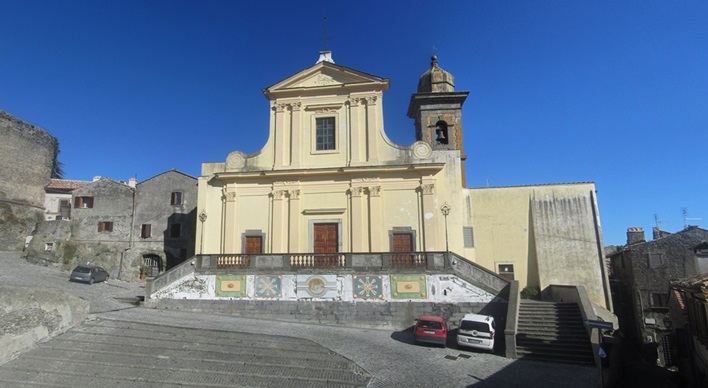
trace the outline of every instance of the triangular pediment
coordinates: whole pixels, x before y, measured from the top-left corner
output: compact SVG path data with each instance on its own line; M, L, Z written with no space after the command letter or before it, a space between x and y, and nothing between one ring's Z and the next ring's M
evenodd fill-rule
M322 88L329 88L334 87L338 88L351 86L356 87L364 85L371 85L374 89L383 90L388 89L389 79L376 76L343 66L334 64L327 62L320 62L291 76L265 89L264 92L267 96L277 94L300 90L308 90Z

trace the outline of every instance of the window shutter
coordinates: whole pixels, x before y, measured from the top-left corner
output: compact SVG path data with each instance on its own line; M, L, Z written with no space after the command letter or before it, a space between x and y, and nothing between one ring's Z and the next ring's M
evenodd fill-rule
M463 229L464 243L464 247L467 248L473 248L474 246L474 239L473 228L471 227L464 227Z

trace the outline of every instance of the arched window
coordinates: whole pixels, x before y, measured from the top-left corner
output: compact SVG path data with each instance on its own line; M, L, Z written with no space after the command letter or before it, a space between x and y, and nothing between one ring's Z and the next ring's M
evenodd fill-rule
M435 131L436 133L436 142L439 144L449 144L448 127L447 123L445 121L441 120L436 123Z

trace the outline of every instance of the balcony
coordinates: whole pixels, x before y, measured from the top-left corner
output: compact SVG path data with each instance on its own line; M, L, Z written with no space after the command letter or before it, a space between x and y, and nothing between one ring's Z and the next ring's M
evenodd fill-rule
M322 269L330 272L349 269L357 269L380 270L394 269L398 271L408 269L442 269L450 267L449 256L454 255L443 252L384 252L380 253L301 253L267 254L227 254L199 255L195 256L195 268L197 272L229 272L251 270L276 269L289 272L305 271Z

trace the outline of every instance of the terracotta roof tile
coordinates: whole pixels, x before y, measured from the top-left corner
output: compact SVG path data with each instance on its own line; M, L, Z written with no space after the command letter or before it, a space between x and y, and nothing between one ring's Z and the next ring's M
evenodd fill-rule
M88 181L71 180L63 179L51 179L50 184L45 187L45 189L56 190L74 190L92 182Z

